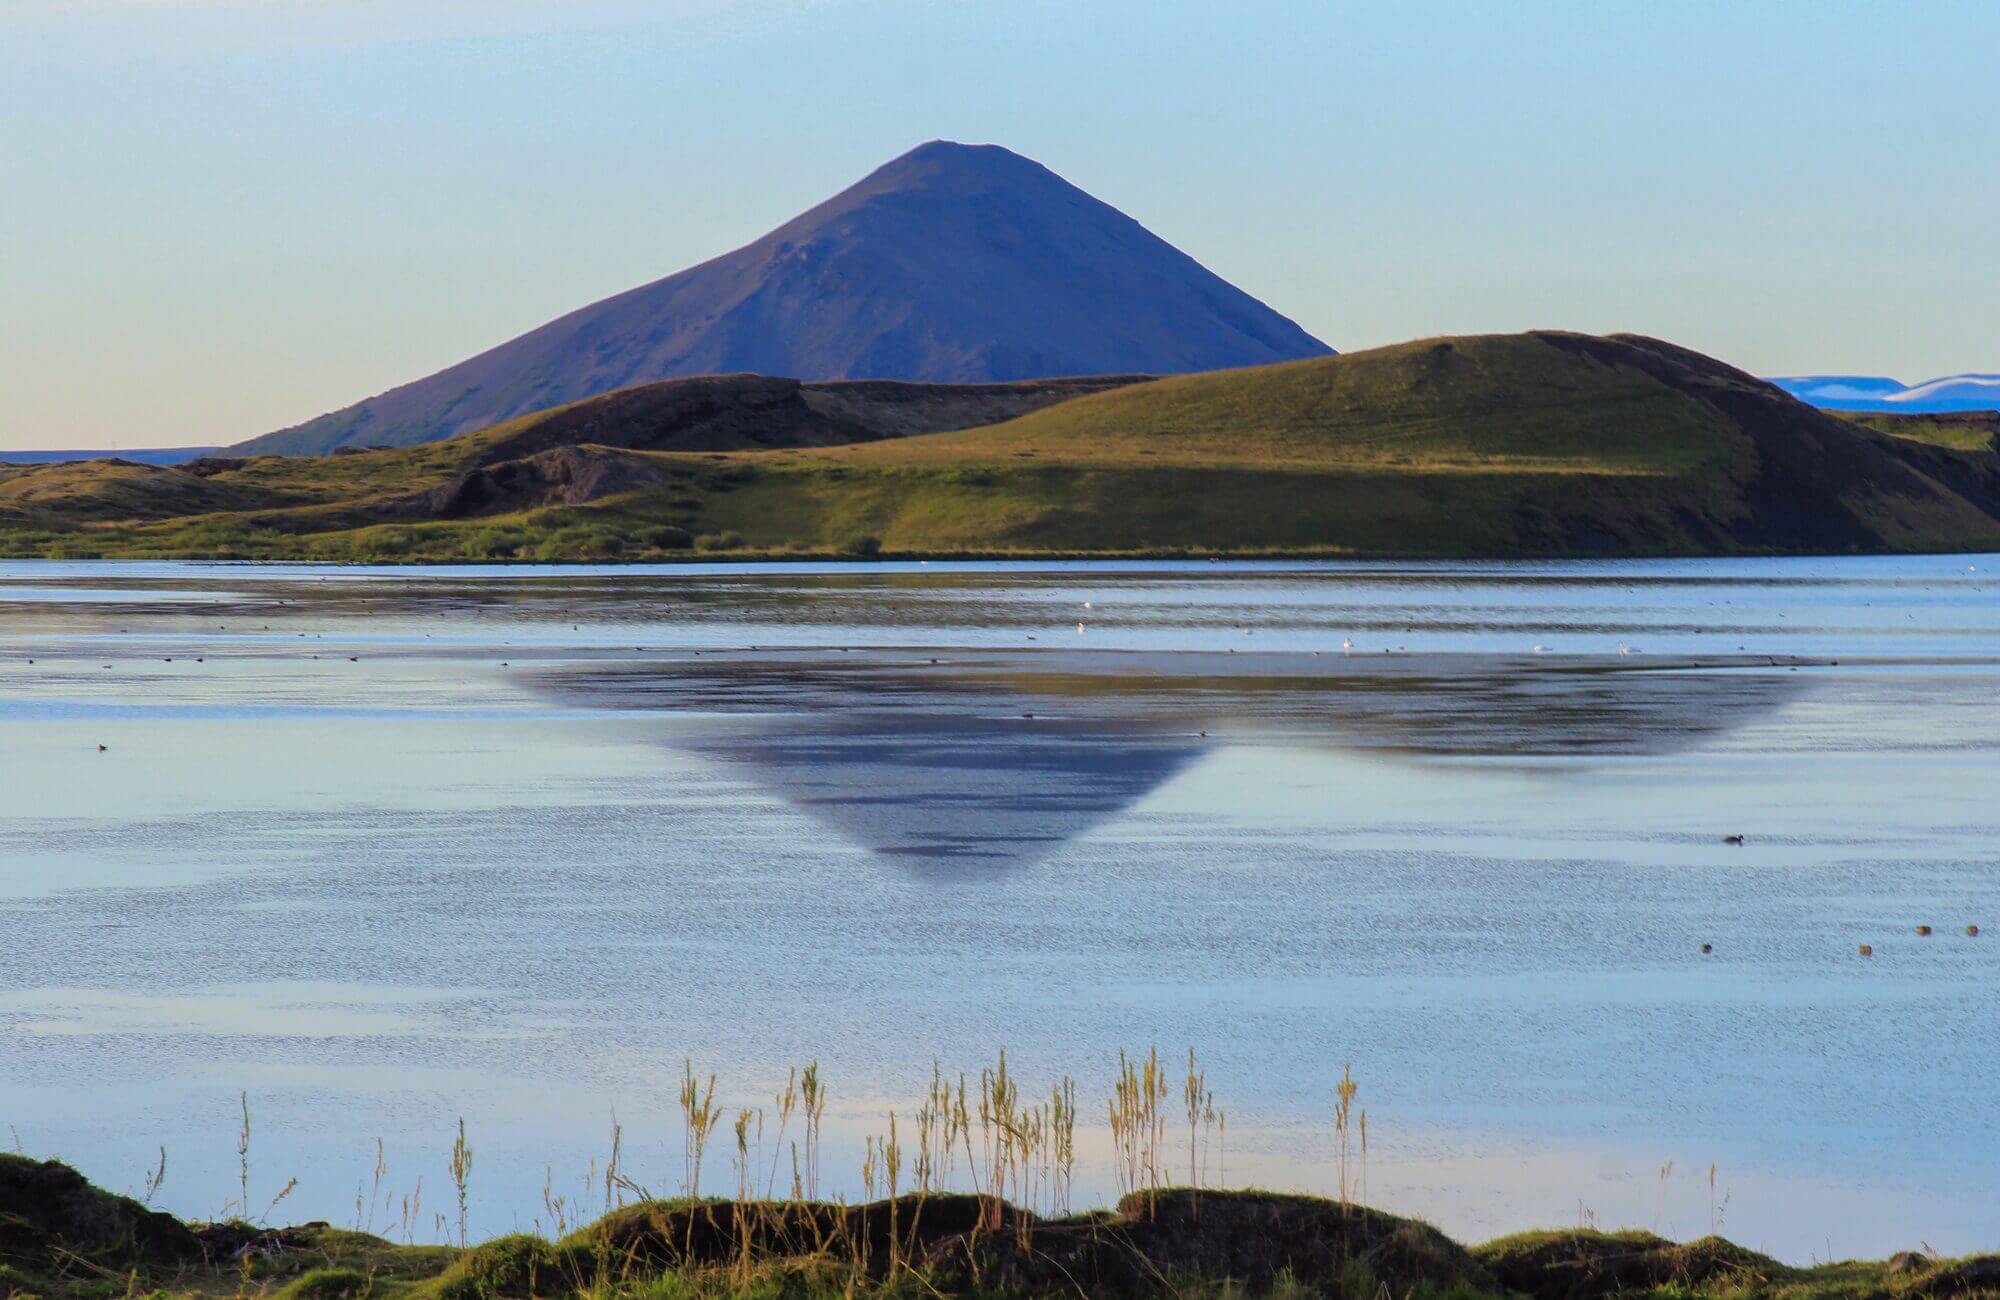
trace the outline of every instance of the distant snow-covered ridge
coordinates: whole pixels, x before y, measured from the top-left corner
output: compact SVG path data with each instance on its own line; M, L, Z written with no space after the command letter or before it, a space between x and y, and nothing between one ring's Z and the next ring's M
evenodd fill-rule
M1861 376L1808 376L1771 378L1769 382L1811 405L1832 409L1916 413L1943 413L2000 408L2000 374L1962 374L1933 379L1910 387L1890 378Z

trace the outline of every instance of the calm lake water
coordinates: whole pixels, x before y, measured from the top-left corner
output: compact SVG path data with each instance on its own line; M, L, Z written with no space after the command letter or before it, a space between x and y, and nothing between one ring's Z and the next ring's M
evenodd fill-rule
M859 1193L862 1137L914 1108L935 1061L975 1073L1003 1046L1027 1093L1074 1074L1093 1124L1122 1049L1198 1050L1227 1125L1229 1180L1325 1190L1333 1185L1330 1091L1350 1061L1370 1120L1369 1199L1469 1238L1582 1221L1729 1236L1792 1260L2000 1243L2000 558L1964 557L1538 564L1128 564L458 569L0 563L0 1144L67 1159L110 1187L135 1190L166 1147L165 1207L210 1216L238 1195L239 1096L248 1094L252 1209L300 1179L273 1218L385 1223L421 1177L425 1236L452 1195L445 1167L459 1117L476 1154L469 1199L475 1233L535 1225L547 1183L576 1201L619 1120L628 1174L660 1192L680 1185L678 1080L690 1057L728 1107L769 1104L789 1065L818 1058L832 1085L826 1166L839 1191ZM1114 1192L1101 1126L1082 1135L1079 1202ZM725 1122L707 1186L733 1189Z

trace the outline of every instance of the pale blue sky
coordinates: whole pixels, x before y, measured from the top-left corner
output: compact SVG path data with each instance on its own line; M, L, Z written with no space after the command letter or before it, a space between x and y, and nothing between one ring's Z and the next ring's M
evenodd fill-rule
M2000 366L2000 3L1799 2L1383 3L1109 0L0 0L0 446L138 446L231 441L303 419L448 364L569 309L743 243L929 137L1001 143L1046 163L1344 350L1429 334L1548 326L1657 333L1763 373L1882 372L1907 380Z

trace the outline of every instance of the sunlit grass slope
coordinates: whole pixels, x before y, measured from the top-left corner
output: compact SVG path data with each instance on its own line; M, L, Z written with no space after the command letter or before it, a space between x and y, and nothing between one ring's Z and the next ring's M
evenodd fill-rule
M1719 413L1635 367L1587 363L1536 335L1473 339L1438 339L1277 366L1177 377L1064 403L1004 424L901 444L853 450L856 463L913 465L1037 456L1079 466L1141 468L1160 457L1179 467L1485 474L1515 472L1680 473L1728 458L1730 429Z

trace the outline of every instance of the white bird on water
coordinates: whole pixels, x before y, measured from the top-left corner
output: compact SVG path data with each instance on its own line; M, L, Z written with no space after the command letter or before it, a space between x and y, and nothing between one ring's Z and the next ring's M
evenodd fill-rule
M1342 642L1343 654L1351 654L1353 643L1351 638L1344 638Z
M1622 641L1618 643L1618 654L1621 656L1629 656L1632 652L1631 648Z
M1085 634L1086 628L1083 622L1079 621L1076 626L1077 633L1081 635Z
M1544 646L1540 644L1536 644L1533 648L1533 653L1539 655L1544 653Z

